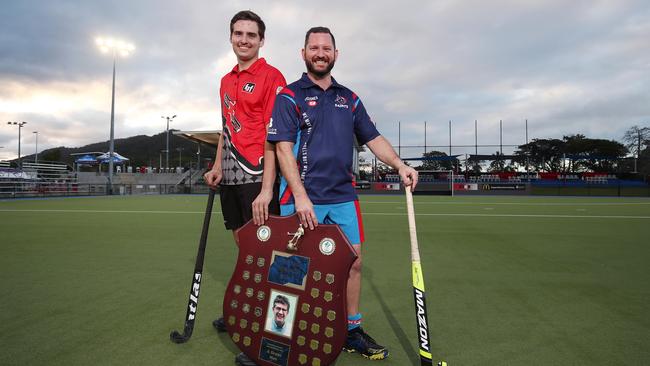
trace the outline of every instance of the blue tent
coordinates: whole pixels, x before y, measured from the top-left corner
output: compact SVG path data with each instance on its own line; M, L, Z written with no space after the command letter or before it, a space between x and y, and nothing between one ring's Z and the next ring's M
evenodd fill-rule
M84 155L77 159L75 161L76 164L85 165L93 165L98 163L97 159L93 156L88 154L86 155Z
M116 164L122 164L130 159L127 158L122 156L116 152L113 152L113 163ZM103 164L105 163L109 163L110 159L110 153L105 153L95 158L99 161L99 162Z

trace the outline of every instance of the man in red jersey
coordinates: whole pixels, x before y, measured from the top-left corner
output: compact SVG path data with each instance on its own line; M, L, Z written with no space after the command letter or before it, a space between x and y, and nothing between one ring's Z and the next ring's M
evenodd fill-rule
M239 11L230 21L230 40L233 51L237 58L237 65L221 79L220 93L223 127L213 168L204 175L206 183L213 189L220 185L220 200L226 229L233 230L233 238L237 241L234 231L253 218L255 224L260 225L267 219L269 214L279 215L278 185L276 181L275 153L273 145L266 141L267 125L269 124L276 95L286 84L284 77L278 70L259 57L259 50L264 44L265 24L259 16L251 11ZM256 365L241 352L236 359L237 365ZM225 321L221 317L212 323L218 331L226 331Z

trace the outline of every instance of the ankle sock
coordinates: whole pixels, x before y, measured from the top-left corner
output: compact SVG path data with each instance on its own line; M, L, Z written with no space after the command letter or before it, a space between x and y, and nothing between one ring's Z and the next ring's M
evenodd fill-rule
M348 331L350 331L360 327L361 325L362 320L362 316L361 312L351 316L348 316Z

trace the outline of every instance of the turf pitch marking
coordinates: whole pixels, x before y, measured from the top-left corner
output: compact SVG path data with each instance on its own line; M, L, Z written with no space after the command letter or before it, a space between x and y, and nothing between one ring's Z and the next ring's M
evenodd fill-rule
M538 202L523 203L521 202L455 202L437 201L435 202L415 202L414 205L502 205L525 206L602 206L623 205L621 206L630 205L650 205L650 201L646 202L607 202L593 203L586 202L582 203L578 202L565 203L555 202L546 202L548 203ZM402 203L397 201L362 201L361 204L391 204Z
M560 214L556 215L542 214L487 214L469 213L465 214L461 213L418 213L418 216L429 216L468 217L500 217L515 218L519 217L524 218L585 218L608 219L650 219L650 216L640 216L622 215L618 216L612 215L564 215ZM14 212L49 213L98 213L121 214L204 214L204 212L194 211L150 211L128 210L74 210L52 209L0 209L0 212ZM406 213L382 212L367 212L362 214L365 216L406 216ZM221 214L221 211L214 211L213 214Z

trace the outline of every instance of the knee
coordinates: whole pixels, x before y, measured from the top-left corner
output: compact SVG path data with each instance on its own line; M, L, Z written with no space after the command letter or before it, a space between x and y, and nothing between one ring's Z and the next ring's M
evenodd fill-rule
M360 255L353 263L351 269L350 268L350 273L351 275L356 274L360 274L362 269L362 260Z

